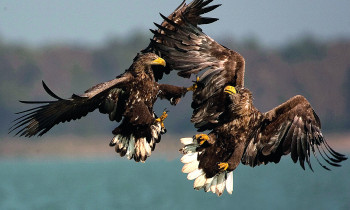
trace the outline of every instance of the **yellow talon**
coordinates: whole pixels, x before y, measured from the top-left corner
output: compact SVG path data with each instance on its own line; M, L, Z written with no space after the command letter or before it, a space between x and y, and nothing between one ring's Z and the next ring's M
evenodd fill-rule
M164 126L164 121L167 117L168 116L167 111L163 111L162 115L158 118L157 117L156 122L160 122L162 129L166 126Z
M195 91L197 88L197 84L194 84L186 89L189 91Z
M195 91L197 88L198 87L197 84L199 81L199 77L197 76L196 80L192 86L186 89L189 91Z
M207 141L209 140L209 136L205 134L196 134L195 136L195 140L196 138L198 142L199 139L199 144L202 145Z
M234 88L236 87L231 86L227 86L224 88L224 92L232 95L237 93L236 89Z
M225 172L226 171L229 165L227 162L222 162L218 164L220 171L222 168Z

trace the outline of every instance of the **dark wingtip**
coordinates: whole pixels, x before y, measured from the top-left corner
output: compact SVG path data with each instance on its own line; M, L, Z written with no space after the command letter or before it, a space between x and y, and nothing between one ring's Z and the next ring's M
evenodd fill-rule
M172 25L176 27L178 27L178 24L177 24L173 21L169 19L169 18L165 16L161 13L159 13L162 18L167 22Z
M62 98L58 96L50 90L43 80L42 79L42 83L43 87L48 94L54 98L58 99L59 100L65 100L63 99Z
M198 24L202 25L203 24L210 24L219 20L218 18L201 18Z
M202 9L200 12L200 14L204 14L212 11L222 5L220 4L216 4L218 5L214 5L203 8Z

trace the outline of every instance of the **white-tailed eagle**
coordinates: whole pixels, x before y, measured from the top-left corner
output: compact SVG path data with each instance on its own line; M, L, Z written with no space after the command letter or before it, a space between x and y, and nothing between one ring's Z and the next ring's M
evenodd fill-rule
M16 135L30 137L37 135L40 136L46 133L56 124L78 119L97 109L102 113L108 114L111 121L122 122L113 132L114 137L110 143L120 155L136 161L145 161L154 149L156 144L160 141L161 135L166 131L163 122L167 115L165 111L158 119L153 111L153 106L158 98L165 98L175 105L183 95L187 92L187 88L164 84L158 84L155 80L152 67L157 65L166 66L165 60L152 53L146 53L136 56L133 63L126 71L115 79L104 83L99 84L89 89L83 95L77 95L73 94L71 98L65 99L59 97L50 90L43 81L43 86L46 92L56 100L50 101L21 101L22 103L31 104L40 104L40 106L18 113L22 115L14 121L14 125L10 128L10 132L16 131Z
M180 139L184 146L181 150L184 155L181 160L185 164L182 171L188 174L187 179L194 180L194 189L202 189L221 195L225 189L231 194L233 190L233 170L241 163L254 167L254 166L271 162L278 163L283 155L291 154L291 158L294 162L298 161L303 169L305 160L311 170L310 155L313 154L320 165L326 169L330 169L317 158L317 153L329 164L333 166L339 166L339 162L346 160L345 156L335 151L327 144L321 132L321 124L318 117L307 100L302 96L296 96L281 105L266 113L262 113L255 108L252 103L252 93L244 87L245 60L240 54L219 44L204 33L193 20L198 20L199 16L187 16L187 5L183 4L169 17L163 17L164 21L154 33L152 44L153 49L167 60L169 69L181 70L178 75L188 77L192 74L200 74L194 86L192 107L194 111L191 119L198 131L209 131L209 134L198 134L193 137ZM195 0L191 4L208 4L213 1ZM214 5L206 7L212 9L218 6ZM214 18L207 18L207 20L217 20Z

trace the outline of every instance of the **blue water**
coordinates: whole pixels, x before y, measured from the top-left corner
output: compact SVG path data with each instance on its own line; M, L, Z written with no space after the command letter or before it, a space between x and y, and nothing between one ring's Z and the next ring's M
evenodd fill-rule
M335 168L332 172L326 171L314 164L315 172L303 171L299 165L293 164L289 157L285 157L279 165L272 164L253 168L245 166L239 166L234 175L234 191L232 195L225 193L222 197L218 197L214 194L201 191L196 191L192 189L193 182L186 179L186 175L181 173L182 165L178 159L170 161L154 158L144 164L120 159L114 160L97 159L93 160L72 160L38 159L34 160L14 159L0 160L0 209L137 209L229 209L299 209L343 209L350 210L350 162L346 161L342 168Z

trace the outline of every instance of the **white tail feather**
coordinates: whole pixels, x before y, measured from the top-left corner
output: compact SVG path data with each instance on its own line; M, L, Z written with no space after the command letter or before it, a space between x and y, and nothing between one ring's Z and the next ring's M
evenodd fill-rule
M197 160L198 154L199 153L190 153L185 155L181 158L181 162L184 163L189 163L193 161Z
M161 130L161 125L158 121L158 123L154 125L157 132L158 133L160 133L162 129Z
M193 162L185 164L182 169L182 172L185 173L189 173L197 169L198 169L199 161L193 161Z
M186 138L181 138L180 140L182 144L187 145L192 144L194 142L193 138L188 138L190 137Z
M197 169L194 171L189 173L187 177L188 180L192 180L195 179L201 175L205 173L204 172L202 169Z
M130 159L134 158L136 162L140 161L143 162L152 154L152 150L154 150L155 146L155 144L159 142L161 134L163 134L162 131L161 125L158 121L156 123L150 126L150 137L149 142L148 142L146 137L141 137L135 138L134 134L127 135L119 133L114 136L111 141L109 145L115 147L116 152L120 154L121 156L125 156L129 159Z
M214 194L216 190L216 186L218 181L218 176L217 175L213 177L213 180L211 184L210 191L212 191Z
M145 138L141 138L140 140L139 138L140 144L140 149L139 147L140 151L141 157L145 157L146 155L145 143L146 139Z
M201 175L195 179L194 183L194 187L197 191L198 190L204 187L205 183L206 183L206 179L205 174L203 174Z
M126 155L129 160L132 159L135 151L135 139L132 135L129 142L129 147L128 147Z
M158 139L160 133L160 129L158 125L152 125L151 128L151 132L152 136L154 139Z
M119 140L120 136L121 135L117 135L113 137L112 142L113 144L117 144Z
M151 132L152 134L152 138L157 139L158 137L158 132L154 129L153 128Z
M210 188L213 180L213 176L212 178L208 178L206 181L204 189L206 193L207 192L210 191Z
M151 148L151 151L155 142L155 139L153 138L151 138L151 140L149 144Z
M216 193L219 197L220 196L223 194L225 187L225 173L221 173L220 175L219 173L218 180L216 187Z
M197 152L197 149L200 145L193 140L193 138L180 138L181 143L185 145L181 150L184 154L182 158L181 157L181 162L184 163L182 170L183 173L188 173L187 179L191 180L195 179L193 187L198 190L204 188L205 193L210 191L219 196L221 196L226 189L229 194L232 194L233 190L233 171L229 172L227 171L221 172L210 178L206 178L206 173L201 169L197 168L199 167L198 155L203 152Z
M229 194L232 194L233 190L233 171L232 171L227 174L226 183L226 189Z
M128 146L128 139L127 139L123 137L119 139L118 143L118 147L120 150L124 150L125 148L125 151Z
M147 157L148 155L148 158L151 154L151 148L148 142L147 141L145 137L144 139L144 145Z
M140 156L141 155L140 146L140 141L138 138L135 144L135 150L136 156Z

